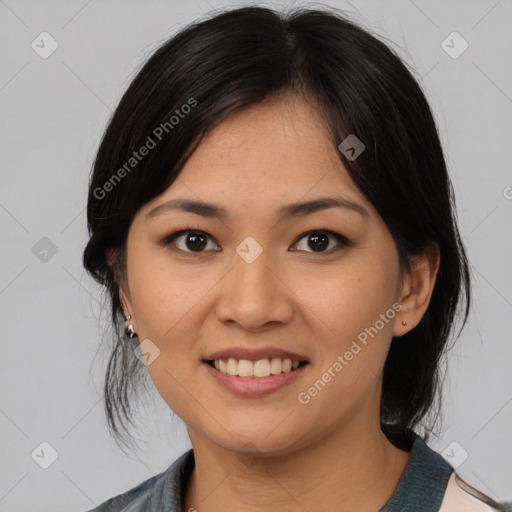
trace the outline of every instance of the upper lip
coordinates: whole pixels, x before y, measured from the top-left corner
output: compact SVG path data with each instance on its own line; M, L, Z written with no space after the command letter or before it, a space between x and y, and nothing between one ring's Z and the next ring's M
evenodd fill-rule
M240 347L233 347L214 352L204 358L208 361L214 360L234 358L238 360L243 359L254 361L261 360L267 358L274 358L289 359L293 362L297 361L300 362L309 360L305 356L292 352L287 351L274 347L265 347L257 349L252 348L252 349Z

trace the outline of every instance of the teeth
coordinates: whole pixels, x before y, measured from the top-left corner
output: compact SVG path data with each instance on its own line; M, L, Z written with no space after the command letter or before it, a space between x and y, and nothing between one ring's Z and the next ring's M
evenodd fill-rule
M270 370L272 374L280 374L282 371L282 363L280 358L272 358L270 361Z
M230 375L238 375L238 361L233 358L229 358L227 364L226 373Z
M254 374L254 364L252 361L248 360L243 360L243 359L238 362L238 375L241 376L246 377L253 376Z
M253 375L257 377L267 377L271 375L271 373L270 364L268 359L262 359L264 360L255 361L254 364L254 370Z
M265 377L282 373L287 373L298 368L300 363L296 361L292 363L291 359L271 358L262 359L257 361L253 361L244 359L238 360L233 357L228 359L221 359L213 361L215 368L223 373L235 376L236 375L244 377Z
M292 367L292 361L289 359L284 359L282 363L282 368L283 372L287 373L291 371Z

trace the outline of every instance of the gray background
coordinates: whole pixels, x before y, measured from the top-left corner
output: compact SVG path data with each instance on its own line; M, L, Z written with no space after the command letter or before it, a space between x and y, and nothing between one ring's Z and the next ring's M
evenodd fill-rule
M162 471L189 446L184 425L173 416L157 392L142 414L141 453L126 456L108 435L101 402L105 358L101 355L89 373L107 315L102 312L102 296L80 267L86 237L85 212L88 173L106 121L138 67L160 43L182 26L211 10L244 4L213 0L169 1L0 1L0 42L2 50L0 73L1 158L0 219L1 230L0 303L2 345L0 419L1 436L0 510L12 512L31 510L59 512L86 510ZM450 355L442 436L429 444L452 459L462 477L496 499L512 498L512 372L512 284L511 259L512 192L511 153L512 75L510 61L512 50L512 1L402 1L331 2L335 7L346 9L351 18L381 35L413 66L435 111L456 192L460 228L473 267L475 305L467 327ZM30 45L45 30L58 42L58 49L45 60ZM455 59L443 49L442 42L455 30L470 44L467 50ZM46 470L39 465L51 462L51 449L40 443L49 443L59 456ZM447 39L454 52L461 48L460 41ZM281 8L285 3L273 2L264 4ZM45 50L51 48L49 39L45 39Z

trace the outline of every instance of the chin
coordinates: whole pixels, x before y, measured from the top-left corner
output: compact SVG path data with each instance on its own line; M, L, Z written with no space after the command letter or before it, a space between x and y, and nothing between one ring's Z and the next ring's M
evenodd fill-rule
M286 428L273 430L268 427L271 423L266 423L266 428L259 428L253 424L244 426L238 425L234 428L230 429L229 433L220 428L215 432L203 433L211 442L224 449L230 451L246 456L256 455L259 456L281 456L299 449L303 443L302 440L304 435L297 432L293 432Z

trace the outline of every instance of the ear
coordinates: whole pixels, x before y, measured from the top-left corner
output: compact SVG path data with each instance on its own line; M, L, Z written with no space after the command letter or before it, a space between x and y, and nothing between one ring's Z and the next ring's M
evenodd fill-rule
M126 293L121 285L119 285L119 295L123 310L124 317L131 316L130 324L134 322L134 315L133 308L131 300L129 293Z
M108 266L112 269L117 284L119 288L119 296L122 306L124 317L131 316L131 320L133 321L134 317L132 302L130 293L126 282L121 273L118 262L118 253L116 249L112 248L107 250L107 255L106 257Z
M398 337L403 335L414 328L421 320L428 307L434 287L440 264L440 253L438 245L431 241L420 254L412 256L410 259L411 268L409 272L405 271L398 302L402 305L399 315L397 315L393 330L393 336ZM407 323L404 327L403 322Z

